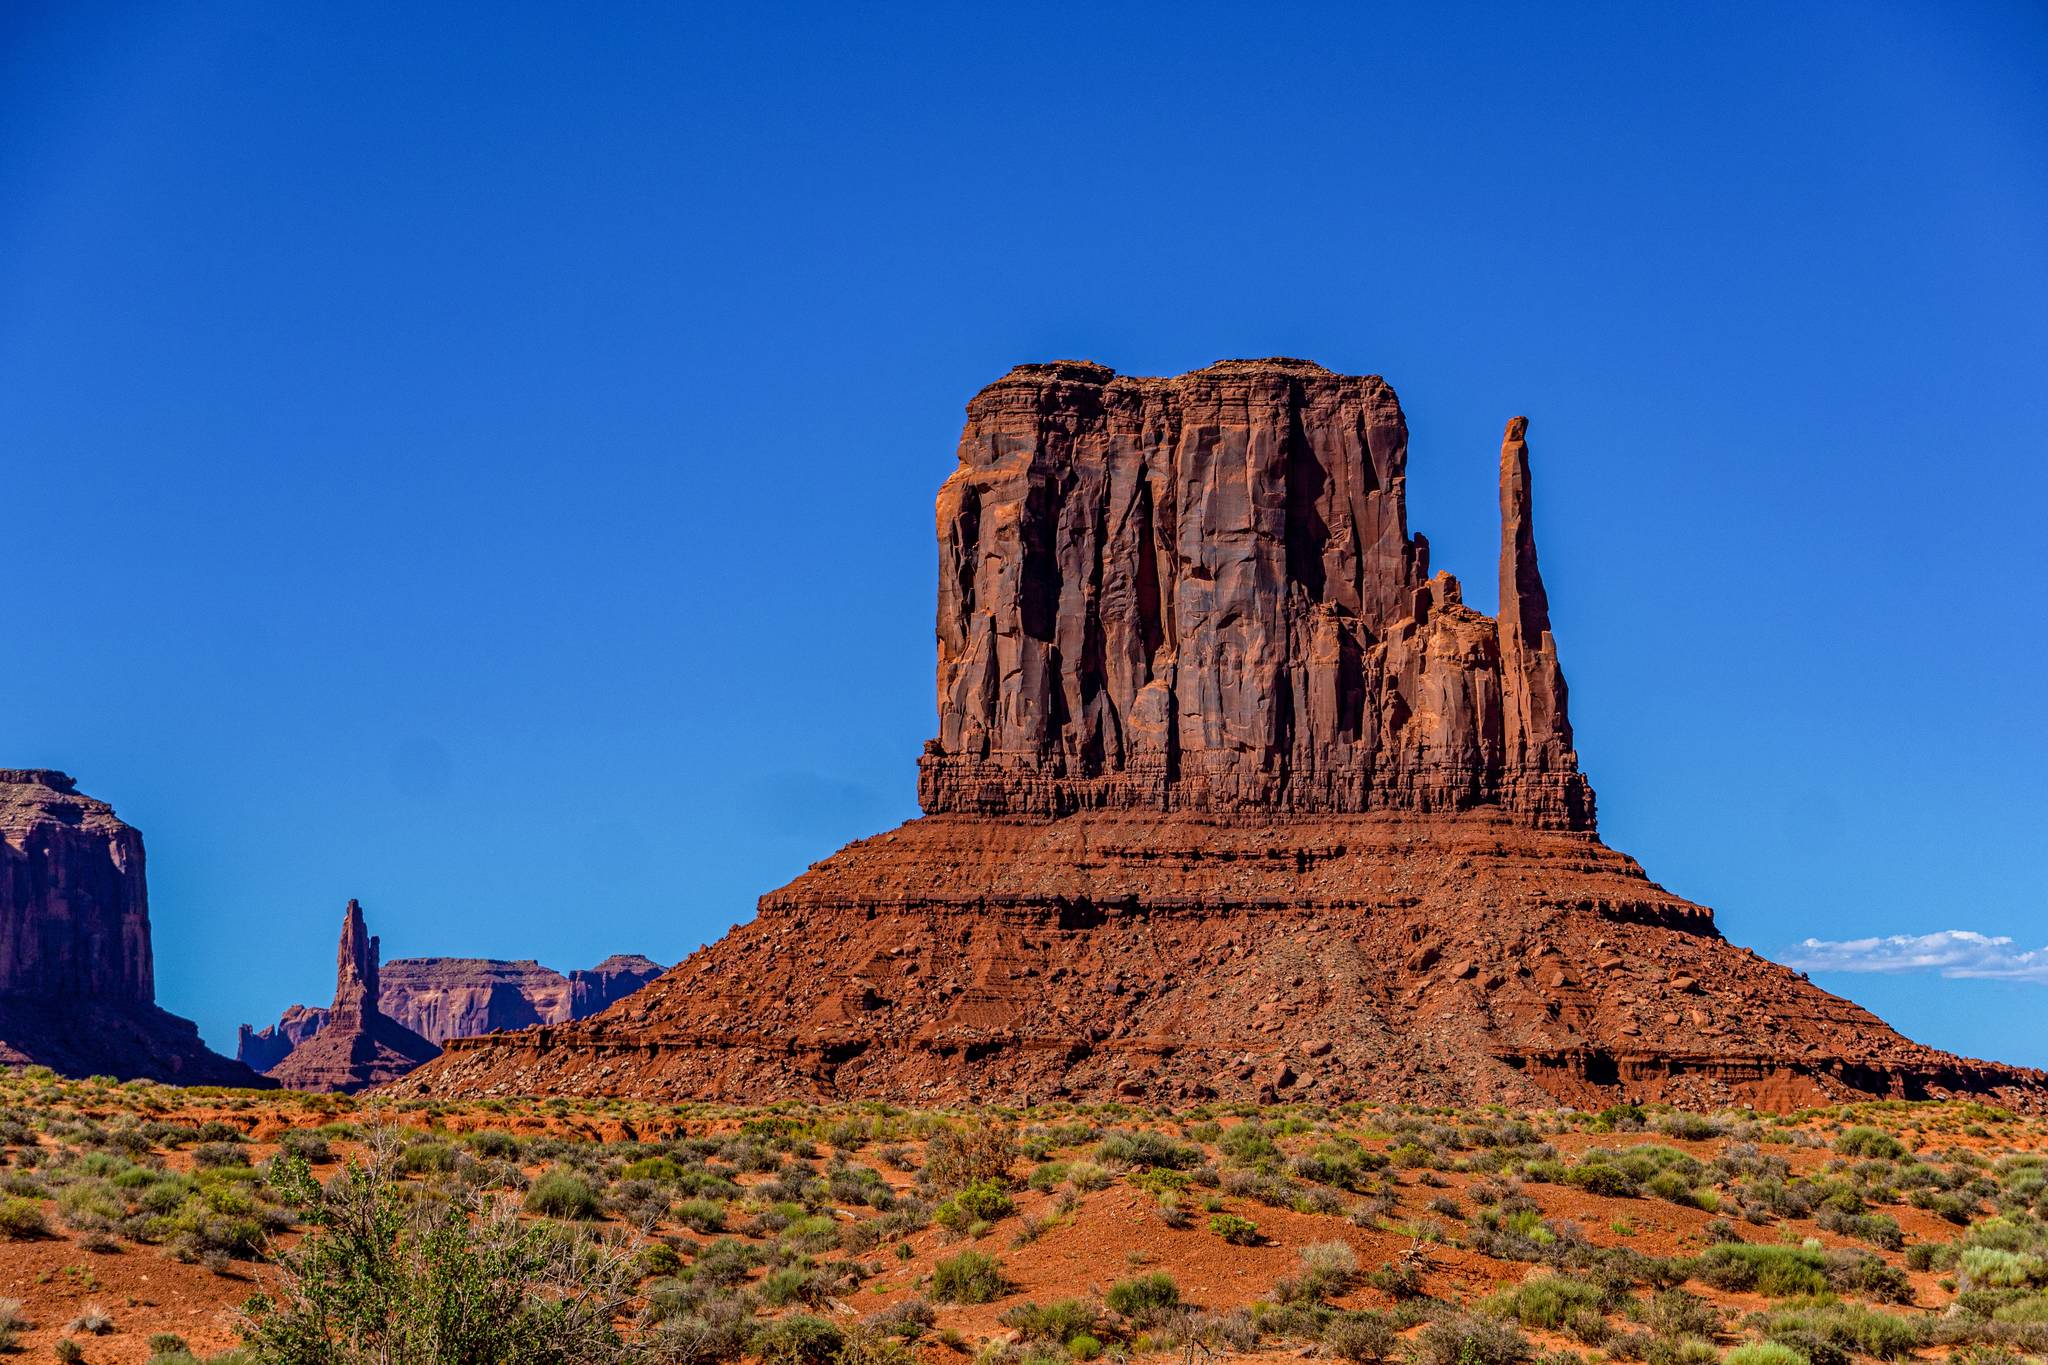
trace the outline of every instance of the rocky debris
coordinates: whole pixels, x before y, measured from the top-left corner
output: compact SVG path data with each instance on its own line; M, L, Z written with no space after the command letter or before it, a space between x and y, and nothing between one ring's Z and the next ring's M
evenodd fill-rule
M380 966L381 1012L433 1043L545 1023L561 1023L595 1014L658 977L664 968L640 955L613 955L593 968L563 975L532 960L511 961L462 958L400 958ZM258 1070L269 1071L327 1024L327 1009L293 1004L278 1023L259 1031L245 1024L240 1030L238 1057Z
M914 1103L1112 1098L1605 1104L1623 1098L1784 1109L1837 1099L1977 1094L2038 1108L2048 1096L2043 1073L1958 1058L1909 1042L1864 1010L1721 938L1710 911L1670 894L1596 836L1592 791L1578 771L1547 598L1537 566L1525 420L1509 422L1500 454L1501 614L1474 612L1404 523L1406 428L1391 388L1298 361L1228 362L1172 380L1128 379L1080 362L1020 367L972 401L957 470L939 494L939 733L920 762L925 817L843 849L760 902L758 915L639 993L590 1020L464 1040L394 1090L437 1097L556 1093L684 1099L855 1098Z
M106 1074L195 1084L266 1085L253 1071L206 1049L192 1023L157 1008L142 837L103 802L79 793L71 776L48 769L0 769L0 1064L43 1064L70 1075Z
M275 1065L267 1074L291 1089L349 1093L392 1080L439 1055L440 1048L380 1011L379 941L370 935L358 901L348 901L337 954L337 990L323 1026Z

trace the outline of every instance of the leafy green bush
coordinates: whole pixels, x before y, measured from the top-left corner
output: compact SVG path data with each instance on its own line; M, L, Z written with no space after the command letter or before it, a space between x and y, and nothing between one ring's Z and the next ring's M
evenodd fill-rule
M971 1304L991 1302L1003 1293L1004 1283L999 1262L993 1257L970 1250L935 1262L931 1279L931 1296L941 1302Z

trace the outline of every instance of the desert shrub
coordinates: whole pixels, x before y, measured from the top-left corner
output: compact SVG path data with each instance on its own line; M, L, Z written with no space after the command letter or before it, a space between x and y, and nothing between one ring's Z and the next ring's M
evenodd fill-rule
M545 1173L533 1182L524 1201L526 1211L555 1219L586 1220L597 1218L601 1210L598 1198L588 1181L571 1171L559 1167Z
M1606 1296L1599 1286L1576 1278L1545 1272L1532 1275L1518 1286L1498 1292L1482 1305L1484 1310L1497 1316L1512 1318L1527 1327L1554 1331L1562 1328L1575 1311L1590 1309L1597 1314Z
M713 1200L699 1198L684 1201L678 1205L675 1211L677 1217L684 1225L701 1234L712 1235L722 1232L725 1226L725 1211L723 1205Z
M1837 1138L1834 1144L1835 1150L1842 1155L1887 1160L1895 1160L1905 1155L1907 1149L1894 1136L1879 1129L1867 1126L1856 1126L1848 1129Z
M1396 1340L1395 1329L1383 1314L1366 1311L1338 1313L1323 1328L1323 1343L1328 1353L1358 1365L1378 1365L1390 1356Z
M1014 1203L1008 1194L995 1182L988 1180L977 1180L969 1183L940 1204L933 1212L933 1221L953 1232L962 1232L974 1224L996 1221L1014 1212Z
M331 1150L327 1139L316 1131L304 1130L293 1130L283 1135L279 1144L282 1152L295 1156L311 1165L325 1164L332 1159Z
M921 1298L914 1296L866 1317L864 1324L887 1332L905 1340L915 1340L936 1324L936 1314L928 1302Z
M1900 1359L1926 1343L1929 1333L1924 1320L1907 1318L1851 1304L1828 1302L1805 1308L1780 1309L1761 1316L1766 1337L1799 1351L1816 1365L1821 1365L1832 1353L1834 1360L1844 1359L1850 1353L1862 1353L1883 1360Z
M532 1365L613 1359L619 1346L611 1322L625 1302L624 1259L598 1253L544 1225L524 1225L501 1205L428 1203L407 1200L381 1171L350 1166L311 1202L307 1237L281 1257L272 1295L258 1295L247 1304L246 1342L259 1359L276 1362L437 1361Z
M1109 1165L1130 1168L1157 1167L1183 1171L1201 1163L1202 1155L1199 1149L1178 1142L1157 1131L1144 1130L1135 1132L1113 1132L1106 1136L1095 1148L1096 1159Z
M1007 1187L1015 1151L1013 1135L1008 1127L992 1122L982 1122L960 1129L946 1127L934 1132L927 1143L922 1174L927 1182L942 1192L951 1193L979 1180Z
M1724 1125L1707 1116L1683 1112L1676 1112L1665 1116L1658 1121L1657 1128L1666 1135L1686 1140L1704 1140L1719 1136L1725 1131Z
M463 1140L473 1153L481 1158L497 1160L508 1160L518 1158L521 1148L520 1140L512 1134L497 1130L481 1130L467 1135Z
M1422 1297L1423 1283L1419 1269L1406 1260L1389 1260L1366 1276L1367 1283L1399 1302Z
M1609 1197L1633 1197L1639 1193L1640 1187L1635 1177L1622 1167L1604 1161L1577 1164L1563 1171L1564 1180L1592 1194Z
M940 1302L970 1304L991 1302L1003 1293L1004 1283L999 1262L993 1257L974 1251L964 1251L954 1256L940 1259L934 1264L931 1280L932 1297Z
M627 1164L620 1173L623 1180L641 1180L664 1184L678 1184L684 1177L684 1168L670 1157L658 1155L635 1160Z
M1411 1358L1415 1365L1521 1365L1531 1354L1529 1345L1517 1327L1493 1318L1468 1315L1458 1315L1433 1321L1421 1331L1411 1344Z
M201 1144L193 1150L194 1164L200 1168L236 1167L246 1165L244 1148L233 1142L209 1141Z
M1231 1244L1248 1246L1257 1244L1260 1239L1260 1231L1257 1223L1242 1216L1228 1213L1218 1213L1210 1217L1208 1224L1209 1230Z
M84 1347L68 1336L55 1341L52 1346L53 1357L62 1365L82 1365L86 1358Z
M1790 1297L1821 1293L1827 1291L1826 1258L1817 1247L1728 1243L1711 1246L1695 1262L1694 1276L1715 1288L1732 1291L1753 1291L1772 1297Z
M1003 1325L1012 1329L1025 1341L1046 1341L1062 1345L1080 1335L1094 1336L1099 1330L1098 1316L1092 1306L1082 1300L1069 1298L1046 1304L1024 1303L1005 1310L999 1320Z
M1724 1365L1808 1365L1807 1359L1796 1350L1779 1342L1764 1341L1745 1343L1730 1350L1722 1359Z
M10 1240L26 1240L49 1235L47 1221L40 1205L31 1199L20 1196L0 1197L0 1236Z
M1868 1242L1883 1249L1896 1250L1903 1246L1903 1235L1899 1224L1890 1216L1879 1213L1851 1214L1832 1208L1822 1208L1816 1219L1817 1225L1822 1229Z
M1718 1333L1722 1324L1720 1311L1701 1297L1678 1288L1656 1292L1636 1310L1643 1324L1660 1337L1673 1340L1694 1337L1711 1337Z
M1179 1287L1170 1276L1161 1271L1114 1283L1105 1296L1105 1303L1110 1310L1134 1321L1149 1321L1179 1304Z
M770 1272L761 1279L755 1288L761 1300L770 1307L783 1307L794 1302L818 1303L826 1296L824 1281L815 1271L799 1266L787 1266Z
M1969 1288L2019 1288L2037 1282L2048 1274L2048 1265L2039 1257L1986 1246L1969 1246L1960 1251L1957 1264L1962 1283Z
M756 1354L771 1365L828 1365L837 1359L844 1345L844 1337L838 1326L823 1318L800 1312L766 1323L755 1332L752 1345Z
M1358 1266L1356 1254L1348 1244L1338 1240L1307 1244L1299 1251L1300 1268L1298 1276L1276 1285L1275 1297L1284 1302L1315 1304L1345 1292L1357 1278Z
M96 1304L87 1304L68 1323L65 1330L72 1335L103 1336L112 1333L116 1327L111 1315L103 1306Z
M456 1164L456 1150L445 1142L427 1140L413 1143L402 1150L397 1160L398 1170L408 1174L420 1174L453 1171Z

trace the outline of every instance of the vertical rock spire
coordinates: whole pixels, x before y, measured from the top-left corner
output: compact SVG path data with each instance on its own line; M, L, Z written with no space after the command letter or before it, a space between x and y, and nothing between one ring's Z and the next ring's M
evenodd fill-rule
M357 1019L367 1018L378 1013L379 940L368 933L365 919L358 901L351 899L347 905L339 944L336 994L333 1005L333 1015L338 1020L345 1014Z
M1567 693L1551 631L1547 596L1538 566L1532 516L1532 497L1525 417L1517 416L1508 422L1501 447L1499 495L1501 518L1498 633L1501 659L1504 733L1507 766L1549 772L1563 768L1572 749L1572 734L1567 714Z

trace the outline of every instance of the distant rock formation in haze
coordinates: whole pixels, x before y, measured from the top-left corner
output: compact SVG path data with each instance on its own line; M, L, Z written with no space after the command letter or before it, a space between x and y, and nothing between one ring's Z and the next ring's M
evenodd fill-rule
M194 1024L157 1008L142 837L105 803L79 793L71 776L49 769L0 769L0 1064L43 1064L69 1075L104 1074L196 1084L263 1086L269 1081L204 1047Z
M561 974L532 960L513 961L442 957L394 959L381 967L381 1012L433 1043L537 1024L565 1022L595 1014L654 980L666 969L639 955L614 955L590 969ZM328 1009L293 1004L276 1024L258 1031L245 1024L239 1031L238 1057L257 1071L269 1072L328 1024Z
M1606 1105L1622 1099L1789 1108L1849 1099L1970 1094L2048 1108L2048 1075L1921 1047L1861 1008L1721 937L1710 911L1668 892L1597 835L1593 789L1580 771L1534 533L1526 421L1509 420L1498 452L1499 612L1475 611L1405 523L1408 427L1391 386L1298 359L1230 360L1172 378L1127 376L1077 360L1019 366L975 396L937 505L937 731L918 763L923 817L846 847L761 899L757 915L623 1003L588 1021L450 1041L444 1057L393 1087L397 1095L882 1100L912 1104L1106 1099Z
M392 1080L440 1054L438 1046L380 1011L379 941L369 933L358 901L347 902L338 950L336 994L322 1027L269 1070L272 1078L291 1089L350 1093Z

